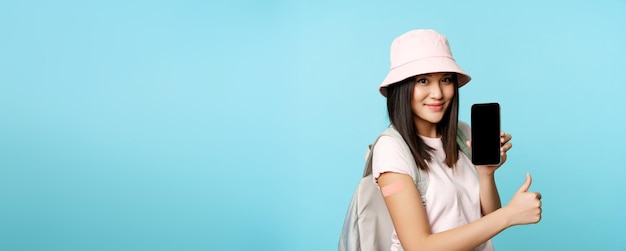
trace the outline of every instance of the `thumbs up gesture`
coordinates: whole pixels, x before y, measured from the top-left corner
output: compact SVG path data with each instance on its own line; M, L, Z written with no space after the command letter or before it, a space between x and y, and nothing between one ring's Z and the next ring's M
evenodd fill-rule
M532 181L531 175L527 173L525 181L522 186L518 189L509 203L505 208L510 214L511 225L533 224L540 221L542 212L541 207L541 194L537 192L529 192L528 189L530 188Z

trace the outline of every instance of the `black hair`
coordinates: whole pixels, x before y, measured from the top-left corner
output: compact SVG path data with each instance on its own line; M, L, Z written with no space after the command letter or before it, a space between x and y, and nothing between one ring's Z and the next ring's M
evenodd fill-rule
M419 136L417 127L414 121L414 113L412 110L412 100L414 92L416 77L411 77L387 87L387 109L389 118L391 123L401 135L409 147L416 163L417 167L423 170L428 170L427 161L431 161L432 157L431 153L434 149L427 145ZM448 167L453 167L457 161L459 148L456 141L456 136L458 124L458 112L459 100L457 75L452 73L452 80L454 84L454 94L446 111L442 119L436 126L437 133L441 135L442 143L446 158L445 161Z

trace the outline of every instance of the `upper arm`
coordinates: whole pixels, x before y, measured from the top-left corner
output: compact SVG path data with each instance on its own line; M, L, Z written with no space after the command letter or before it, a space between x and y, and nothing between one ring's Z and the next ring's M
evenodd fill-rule
M418 190L413 182L413 180L409 175L391 172L387 172L380 175L378 179L378 183L382 190L389 186L396 186L400 185L403 189L394 189L392 193L385 194L384 199L399 239L405 250L414 250L422 244L431 233L431 231L425 209Z
M430 235L431 231L425 209L421 199L420 193L417 188L411 175L411 165L409 161L413 160L412 156L406 156L399 144L394 138L387 136L383 136L377 142L373 149L373 176L384 195L384 199L395 229L398 236L405 250L413 250L409 247L419 247L424 242L426 237ZM401 190L397 187L401 184Z

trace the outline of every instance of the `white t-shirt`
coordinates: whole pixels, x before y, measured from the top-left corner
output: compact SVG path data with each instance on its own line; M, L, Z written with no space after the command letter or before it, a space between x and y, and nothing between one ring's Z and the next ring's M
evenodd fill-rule
M437 233L467 224L482 218L479 194L479 184L476 170L470 159L459 150L459 158L454 168L448 167L445 163L445 155L441 139L420 136L425 143L434 149L432 159L429 163L429 182L425 197L426 201L425 207L432 233ZM395 139L389 136L382 136L374 146L372 169L375 183L381 173L390 172L411 175L409 161L413 160L405 157L398 143ZM494 250L491 239L476 248L475 251L489 251ZM392 251L397 251L401 247L395 229L392 238ZM467 124L459 122L459 126L470 140L470 130Z

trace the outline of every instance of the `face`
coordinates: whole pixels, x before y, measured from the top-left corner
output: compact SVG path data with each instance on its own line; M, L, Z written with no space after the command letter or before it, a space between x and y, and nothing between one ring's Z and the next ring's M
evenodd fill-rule
M413 111L415 123L420 128L432 127L441 121L450 104L455 91L455 86L453 82L452 73L428 73L430 74L419 75L415 77L415 84L412 102L411 106Z

